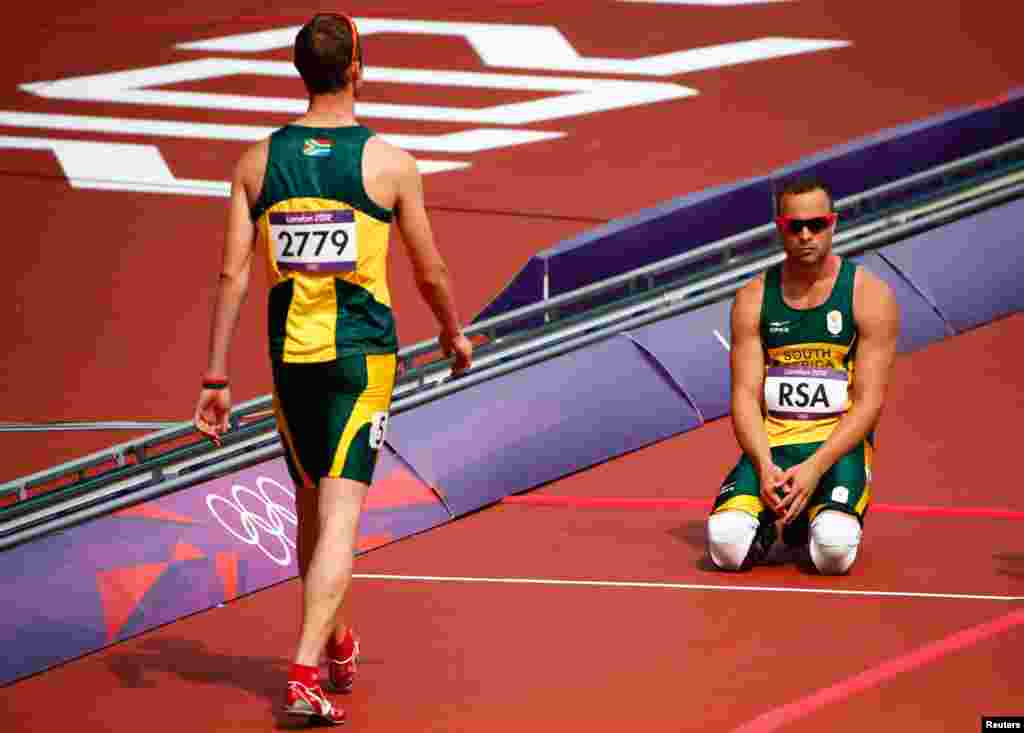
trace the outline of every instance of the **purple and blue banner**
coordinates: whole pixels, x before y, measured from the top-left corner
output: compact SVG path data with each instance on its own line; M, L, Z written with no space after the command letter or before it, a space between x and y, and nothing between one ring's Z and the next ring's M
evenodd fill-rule
M0 685L150 629L297 576L294 492L283 457L158 498L17 546L0 553L0 609L0 647ZM391 450L382 450L360 528L358 550L365 551L448 521L449 515L429 488Z

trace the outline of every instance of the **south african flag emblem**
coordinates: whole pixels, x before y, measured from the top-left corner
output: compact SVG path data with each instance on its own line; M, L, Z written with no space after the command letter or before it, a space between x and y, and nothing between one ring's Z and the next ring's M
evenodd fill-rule
M333 142L329 139L323 139L309 138L304 141L303 154L312 157L325 157L331 154Z

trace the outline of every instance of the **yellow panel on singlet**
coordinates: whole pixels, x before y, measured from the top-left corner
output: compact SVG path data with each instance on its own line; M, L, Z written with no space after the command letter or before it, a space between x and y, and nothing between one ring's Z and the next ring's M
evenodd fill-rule
M269 276L268 325L271 359L283 363L318 363L353 354L381 354L397 352L397 338L387 282L387 256L392 212L379 206L368 195L363 184L362 161L365 144L374 134L365 127L313 128L291 124L275 132L271 139L263 190L251 214L257 224Z
M275 204L261 216L259 223L271 288L291 280L291 296L284 325L283 362L302 363L334 360L342 350L358 348L366 353L373 353L372 343L375 336L364 321L368 310L390 309L391 301L386 279L389 223L380 221L343 202L317 198L291 198ZM344 247L354 249L355 258L342 260L327 225L344 223L327 221L350 217L354 232ZM320 254L336 256L322 261L284 263L280 258L288 243L291 254L297 254L303 244L303 256L320 248ZM280 242L281 234L290 234L291 242ZM284 227L295 221L290 232ZM275 227L274 221L282 222L282 227ZM298 241L301 235L307 235L304 242ZM317 224L317 217L324 220L323 225ZM334 241L341 241L336 233Z

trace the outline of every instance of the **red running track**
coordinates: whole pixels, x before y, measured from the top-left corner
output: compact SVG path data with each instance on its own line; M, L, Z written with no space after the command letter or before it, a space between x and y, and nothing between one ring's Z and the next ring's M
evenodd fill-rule
M822 578L801 558L778 561L745 574L716 573L705 559L702 510L574 509L500 505L359 557L350 606L367 652L357 689L344 703L355 730L406 731L621 730L624 725L647 731L860 731L871 729L977 730L981 716L1019 710L1020 660L1024 651L1024 553L1018 521L980 517L869 515L861 557L848 577ZM129 640L0 690L4 730L100 731L145 724L160 730L270 730L298 619L299 587L294 580ZM1017 363L1024 338L1024 315L1017 315L900 358L880 434L875 493L880 500L955 506L966 503L1024 508L1024 499L1005 485L1006 456L1013 454L1024 409L1024 391ZM635 496L693 501L707 499L737 455L728 418L550 484L538 493L592 497ZM934 398L970 366L975 397L990 406L983 431Z
M565 729L720 730L860 731L866 728L974 730L983 714L1018 711L1024 638L1014 597L1024 596L1024 551L1017 522L982 517L870 516L863 555L850 577L822 580L803 563L773 565L743 576L722 576L706 566L701 510L587 510L502 506L360 557L361 574L477 578L459 581L358 578L351 603L367 648L359 686L347 704L354 729L380 731ZM585 56L634 57L767 35L846 38L854 44L841 50L673 77L701 92L689 99L538 124L536 129L566 132L559 140L465 156L470 168L427 176L428 203L466 315L479 311L534 252L604 221L697 189L757 174L854 137L996 95L1020 83L1024 69L1015 27L987 8L948 1L929 4L927 29L912 4L796 2L726 9L615 2L583 3L434 3L430 19L557 25ZM18 276L0 308L10 346L4 363L5 419L185 418L203 360L224 200L72 189L52 153L4 149L0 191L21 213L9 225L8 266ZM298 585L290 582L152 632L0 690L0 729L93 731L145 726L170 730L269 730L298 616ZM1016 316L899 360L877 456L877 500L887 503L1024 510L1023 496L1007 484L1006 457L1015 456L1024 400L1019 369L1024 317ZM19 83L190 59L172 44L268 26L236 17L309 13L310 7L183 2L159 18L126 21L123 5L22 7L4 53L18 61L0 69L2 109L48 114L148 117L241 124L275 124L282 117L45 100L16 89ZM727 419L564 479L540 491L560 495L707 500L737 455ZM223 180L242 145L0 126L0 134L157 145L176 176ZM1 435L4 478L12 478L127 437L108 435ZM479 58L459 39L367 38L367 54L384 65L481 71ZM247 303L232 362L238 400L268 392L260 296ZM396 257L393 284L404 344L430 336L429 316L413 295L408 271ZM988 407L984 423L959 418L956 385L969 374L972 403ZM381 121L375 127L389 133L451 133L452 124ZM376 99L425 104L429 93L383 85ZM425 17L398 4L376 4L354 12L381 17ZM628 582L633 586L482 582L487 578ZM262 93L259 82L243 78L240 91ZM485 104L482 96L455 96L462 105Z

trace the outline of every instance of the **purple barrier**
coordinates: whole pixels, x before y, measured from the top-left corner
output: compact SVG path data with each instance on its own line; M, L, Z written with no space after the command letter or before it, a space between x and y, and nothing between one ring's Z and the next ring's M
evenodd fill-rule
M531 261L541 264L541 273L548 273L550 295L557 295L683 252L765 223L772 217L770 181L766 178L758 178L696 192L603 226L538 253ZM536 270L526 268L475 320L481 320L527 304L523 299L524 295L535 291Z
M544 296L544 278L545 266L542 261L534 257L517 273L506 287L498 296L481 311L476 320L483 320L487 318L541 301ZM517 329L524 324L516 324Z
M986 211L887 247L881 251L882 256L928 299L955 331L959 332L1024 309L1024 256L1024 200Z
M0 576L6 580L0 588L0 642L5 652L0 659L0 685L150 629L296 576L293 490L283 459L278 459L108 515L0 553ZM389 451L382 451L361 527L359 546L361 552L447 521L448 515L429 489Z
M476 319L481 320L527 304L532 294L539 292L537 282L547 271L550 295L560 294L768 223L774 214L773 193L795 177L812 173L830 184L839 199L987 149L1020 137L1024 126L1024 89L1017 89L990 103L963 108L920 121L886 130L801 160L768 176L696 192L589 232L534 255L530 263L541 262L540 269L528 266Z
M731 304L731 300L718 302L664 321L660 321L634 331L629 334L651 351L691 397L705 422L729 413L730 390L729 357L727 347L730 339L729 318Z
M917 290L878 252L873 252L852 258L888 284L892 289L901 311L901 328L896 349L901 353L917 350L933 342L941 340L955 333L927 299Z
M837 199L879 186L1019 138L1024 127L1024 90L1018 89L991 103L966 107L927 119L890 129L802 160L772 174L775 191L781 189L787 181L802 175L812 174L828 183Z
M567 292L597 281L667 258L765 223L772 216L770 181L764 177L709 189L676 199L636 216L621 220L540 253L536 256L546 263L551 296Z
M499 499L700 425L697 414L660 366L627 337L616 337L593 346L487 382L396 416L390 426L393 444L423 478L444 491L456 515L466 514Z

